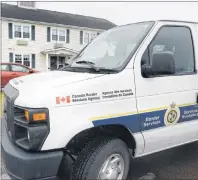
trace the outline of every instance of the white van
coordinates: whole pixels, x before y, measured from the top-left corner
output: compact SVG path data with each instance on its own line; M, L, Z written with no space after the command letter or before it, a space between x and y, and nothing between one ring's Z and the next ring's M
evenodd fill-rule
M100 179L126 179L129 169L131 156L136 158L198 140L198 24L191 22L162 20L136 23L113 28L103 33L96 38L84 49L66 66L57 71L33 74L11 80L4 90L5 96L4 115L2 120L3 124L2 153L8 173L12 178L25 179L42 179L49 180L57 178L77 180Z

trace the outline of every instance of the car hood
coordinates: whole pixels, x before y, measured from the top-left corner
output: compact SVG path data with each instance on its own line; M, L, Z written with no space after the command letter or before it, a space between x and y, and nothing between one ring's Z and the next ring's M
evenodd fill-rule
M44 72L32 74L16 78L11 80L10 83L12 86L19 90L31 88L43 89L50 88L55 88L61 86L67 85L71 83L76 83L74 82L82 81L94 78L101 76L105 75L104 74L100 74L82 73L77 72L59 71L51 71L47 72Z

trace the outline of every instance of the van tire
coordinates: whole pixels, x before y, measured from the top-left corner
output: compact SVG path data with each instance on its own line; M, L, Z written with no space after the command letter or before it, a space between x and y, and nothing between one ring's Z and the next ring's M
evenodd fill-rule
M130 157L128 148L125 142L120 139L112 137L108 137L104 136L106 137L97 137L90 141L88 143L82 150L79 155L76 161L75 162L73 170L71 176L71 180L79 180L97 179L101 168L104 162L113 154L119 154L123 158L124 166L123 178L121 179L126 179L128 174L130 162Z

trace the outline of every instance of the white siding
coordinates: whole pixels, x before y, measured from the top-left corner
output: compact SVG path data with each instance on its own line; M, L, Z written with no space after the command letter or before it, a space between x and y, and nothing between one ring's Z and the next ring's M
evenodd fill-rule
M28 25L35 25L35 41L29 40L28 41L28 45L26 46L17 45L17 41L13 36L13 39L9 39L8 34L8 23L10 22L14 24L15 23L20 23L20 21L16 22L12 21L4 20L2 22L2 61L4 62L8 62L9 60L9 53L11 52L15 54L35 54L36 56L36 66L35 68L42 71L43 70L47 70L46 63L46 56L43 54L41 52L47 49L53 49L55 44L55 42L47 42L47 27L54 27L49 25L33 24L35 23L29 24L28 22ZM70 43L66 43L66 42L61 43L64 47L78 51L79 51L85 46L81 44L80 43L80 29L68 28L63 26L60 28L70 29ZM86 30L86 29L82 31L98 34L96 33L99 31L93 30ZM20 24L24 24L26 23L22 23Z

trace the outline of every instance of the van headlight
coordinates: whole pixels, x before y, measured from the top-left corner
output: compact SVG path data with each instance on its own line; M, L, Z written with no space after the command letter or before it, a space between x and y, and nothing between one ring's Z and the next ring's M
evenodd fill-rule
M36 151L40 150L50 130L49 125L49 114L48 109L44 108L40 109L36 108L25 108L16 106L14 112L15 135L15 140L16 144L24 149L28 150L32 150Z

